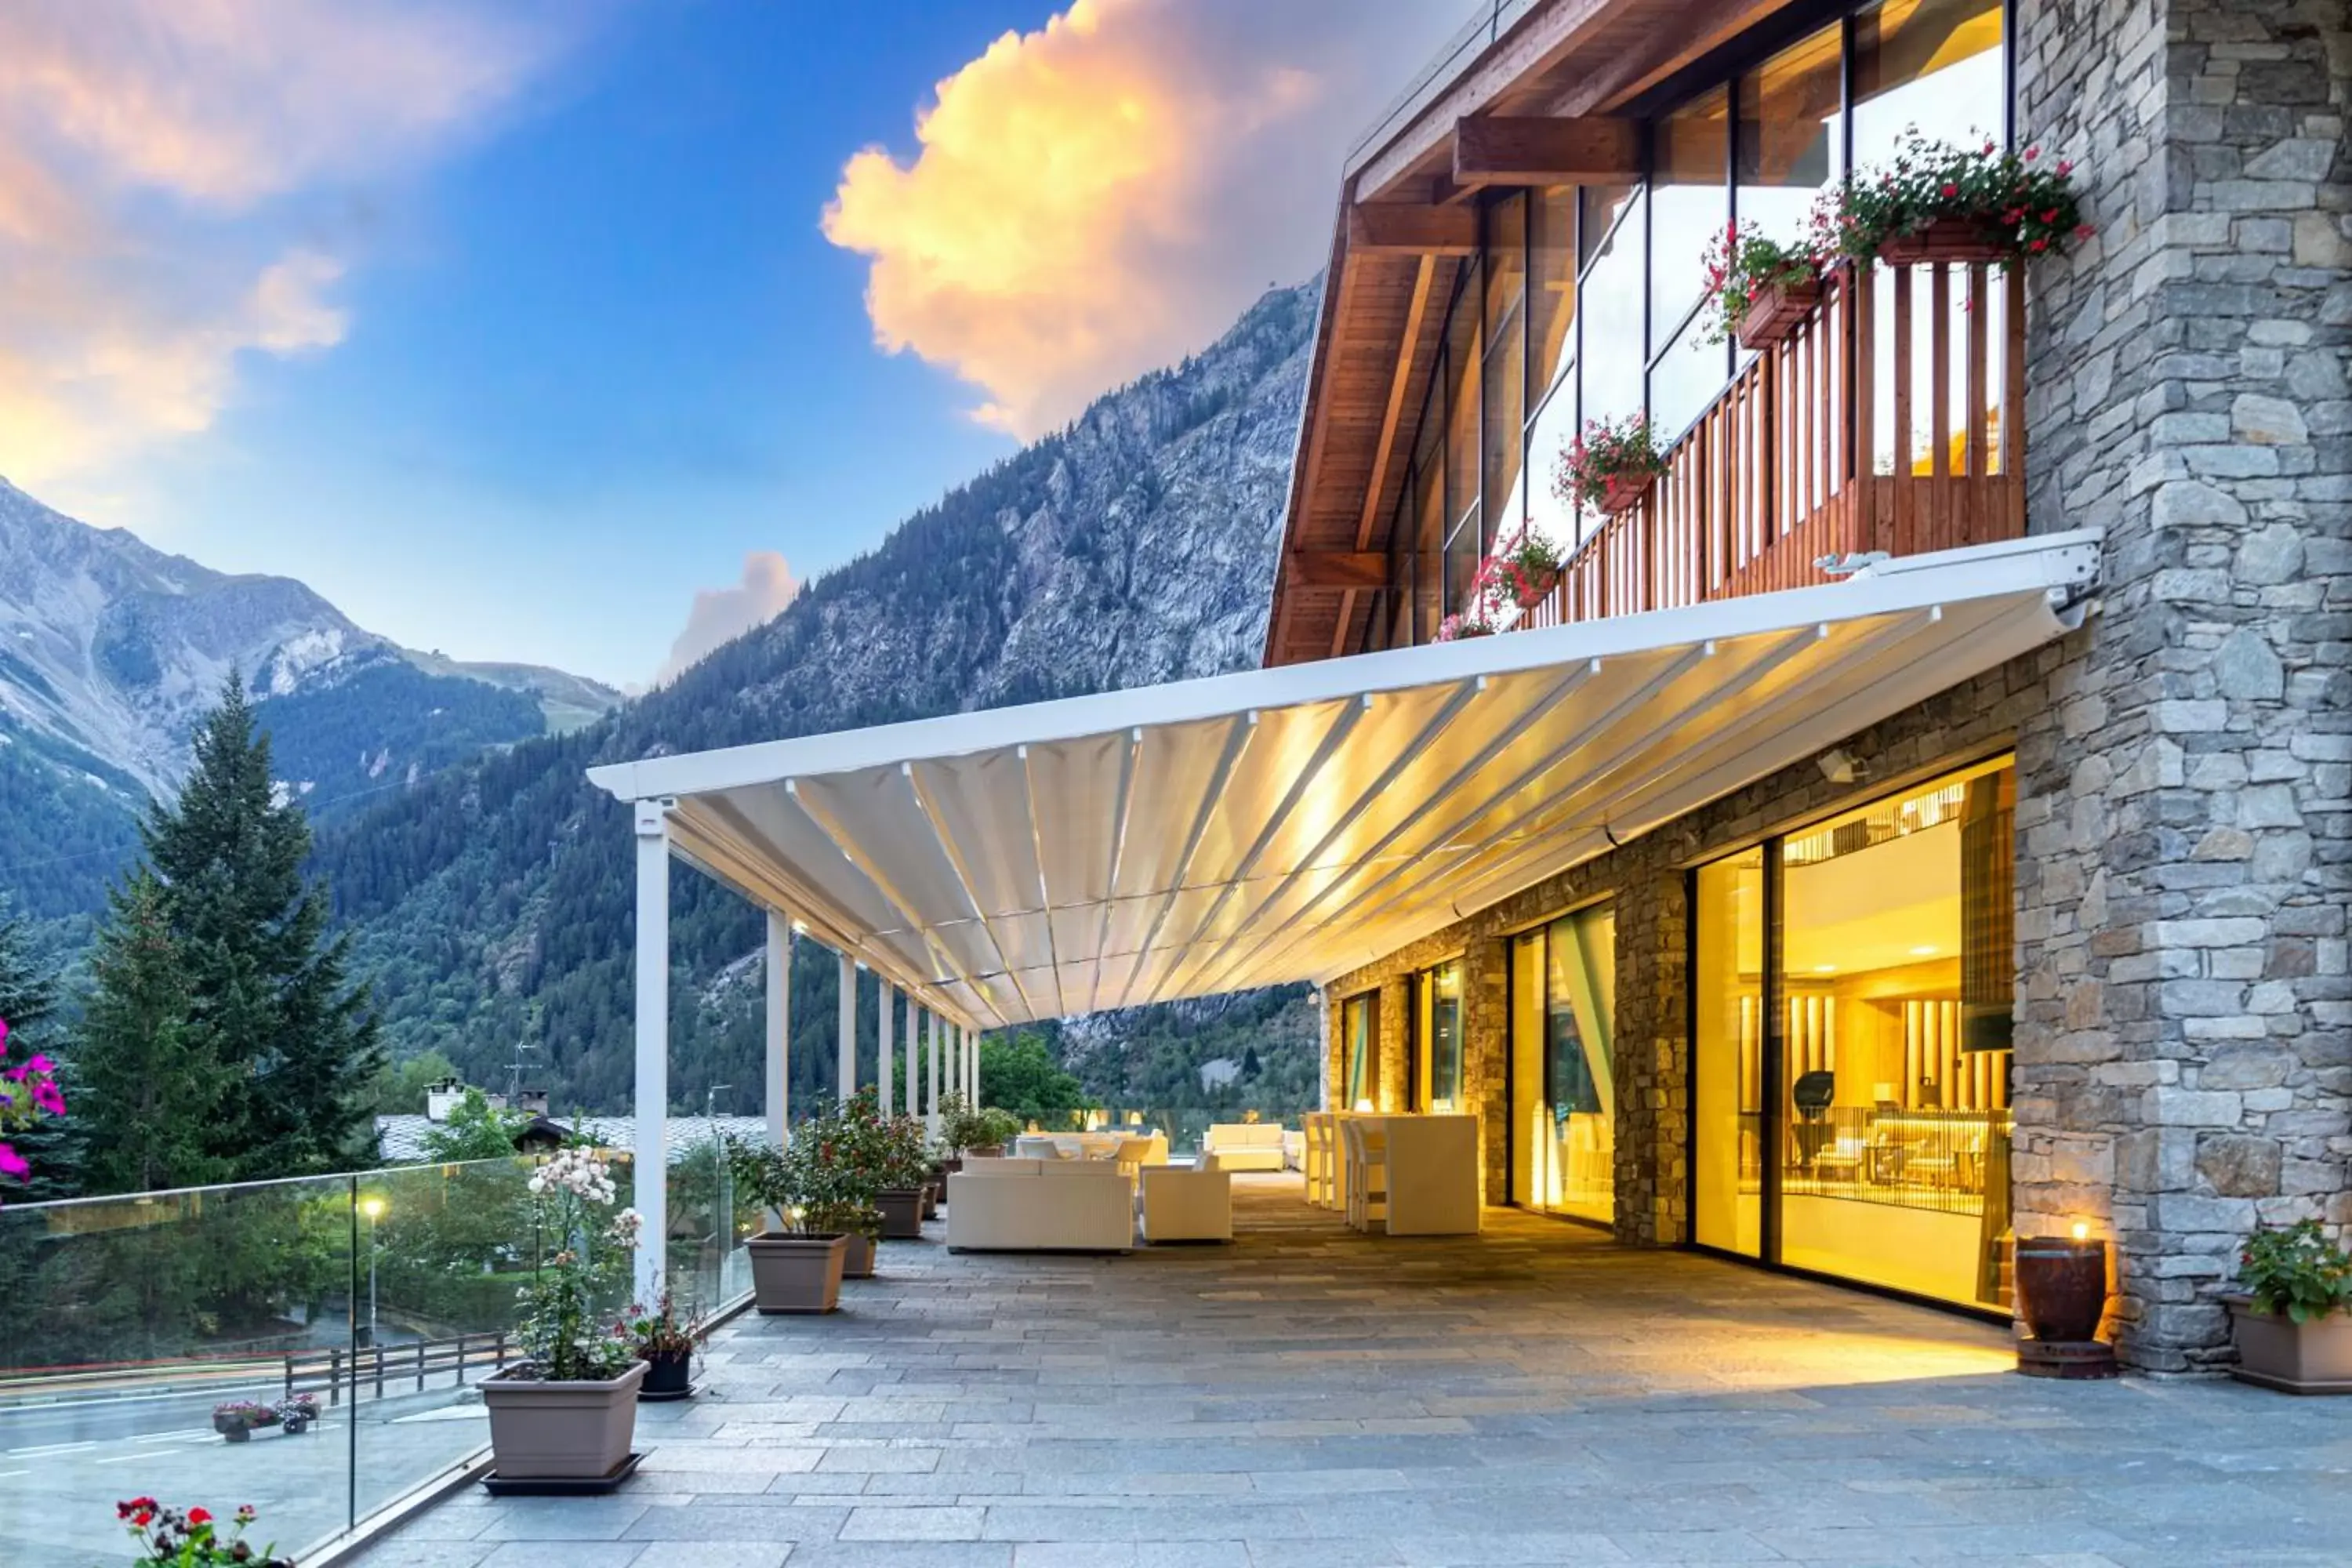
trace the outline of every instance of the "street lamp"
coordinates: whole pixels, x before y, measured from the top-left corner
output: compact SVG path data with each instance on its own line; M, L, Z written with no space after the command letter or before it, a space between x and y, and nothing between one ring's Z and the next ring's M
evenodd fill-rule
M377 1330L377 1224L385 1208L385 1202L380 1195L371 1194L360 1200L360 1208L369 1223L368 1255L369 1275L367 1334L365 1342L370 1348L375 1345Z

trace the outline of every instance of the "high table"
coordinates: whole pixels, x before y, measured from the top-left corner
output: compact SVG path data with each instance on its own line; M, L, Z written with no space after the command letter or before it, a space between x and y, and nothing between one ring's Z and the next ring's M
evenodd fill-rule
M1385 1232L1391 1236L1476 1234L1481 1228L1478 1117L1466 1113L1387 1115L1334 1113L1335 1133L1339 1123L1350 1123L1384 1132L1387 1190ZM1349 1174L1349 1158L1343 1131L1334 1138L1337 1185L1343 1209Z

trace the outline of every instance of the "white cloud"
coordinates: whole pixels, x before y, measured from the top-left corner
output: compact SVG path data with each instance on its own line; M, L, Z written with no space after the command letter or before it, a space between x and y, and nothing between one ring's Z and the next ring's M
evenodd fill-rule
M803 584L794 578L783 555L771 551L753 551L746 553L740 582L730 587L697 590L687 623L656 678L656 685L665 683L724 644L772 619L796 598Z
M866 303L881 347L915 353L984 389L980 420L1024 437L1057 426L1108 387L1204 344L1266 286L1307 276L1326 255L1344 149L1455 21L1454 7L1412 0L1077 0L1038 32L1005 35L939 87L916 123L919 150L910 163L872 147L849 160L823 226L832 242L872 258Z
M150 442L207 428L233 394L240 354L291 355L330 348L345 336L349 314L331 295L356 249L345 214L373 184L415 171L474 132L560 47L559 29L539 23L536 6L465 7L446 0L40 0L0 7L0 473L30 485L84 476Z

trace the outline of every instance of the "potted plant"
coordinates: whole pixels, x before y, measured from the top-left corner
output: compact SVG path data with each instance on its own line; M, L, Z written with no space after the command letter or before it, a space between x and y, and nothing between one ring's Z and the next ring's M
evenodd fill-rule
M2242 1249L2239 1281L2244 1291L2227 1298L2240 1363L2233 1373L2242 1381L2296 1394L2352 1394L2352 1258L2326 1239L2318 1220L2307 1219L2287 1228L2260 1228Z
M1022 1123L1018 1117L1001 1108L991 1107L977 1110L955 1136L963 1152L968 1156L1002 1157L1005 1149L1022 1131Z
M165 1507L150 1496L118 1502L117 1516L135 1540L140 1554L137 1563L188 1568L295 1568L290 1559L278 1558L272 1546L257 1549L244 1540L245 1533L258 1515L251 1505L241 1506L233 1513L230 1531L224 1536L211 1511L200 1506L180 1509Z
M800 1125L784 1149L728 1141L728 1153L736 1185L756 1206L775 1213L779 1226L752 1237L745 1244L752 1265L755 1309L762 1314L822 1314L837 1310L840 1282L849 1273L853 1241L864 1241L850 1227L866 1220L866 1206L840 1195L845 1165L830 1145L845 1136L836 1118L824 1117ZM870 1260L870 1242L862 1247Z
M849 1114L863 1125L861 1147L867 1151L872 1165L876 1203L882 1214L882 1239L920 1239L930 1173L927 1138L921 1120L911 1115L884 1115L866 1094L854 1098Z
M638 1397L649 1400L674 1400L690 1397L692 1356L708 1331L699 1323L677 1314L673 1296L666 1290L653 1311L633 1305L622 1329L647 1367Z
M2043 164L2036 146L2019 153L2002 151L1990 138L1973 150L1926 140L1914 128L1904 134L1891 164L1849 181L1822 231L1822 239L1857 261L1881 260L1898 266L1926 263L1998 261L2064 253L2071 244L2095 232L2084 221L2069 161Z
M647 1370L625 1335L614 1332L593 1301L592 1245L635 1248L642 1221L633 1208L604 1217L615 1192L608 1163L595 1149L573 1147L559 1150L528 1182L540 1230L558 1248L518 1294L523 1308L516 1335L524 1360L485 1379L479 1385L489 1418L496 1479L502 1482L614 1483L635 1462L631 1452L637 1394Z
M1784 341L1821 301L1823 272L1820 253L1811 241L1785 245L1765 236L1755 224L1730 224L1711 241L1704 258L1706 301L1710 315L1702 327L1703 342L1718 342L1736 338L1741 347L1755 350Z
M1554 591L1564 565L1559 550L1529 523L1494 554L1484 560L1474 582L1474 594L1509 603L1523 613L1533 610Z
M1637 507L1666 468L1665 456L1656 444L1650 422L1645 414L1620 420L1589 419L1577 439L1560 456L1555 475L1555 494L1566 504L1591 507L1612 517Z
M1482 596L1474 594L1470 603L1461 610L1446 616L1440 624L1433 637L1435 642L1447 642L1496 635L1498 630Z
M212 1419L214 1429L231 1443L247 1442L253 1431L278 1426L290 1436L299 1435L319 1418L319 1406L314 1395L292 1394L273 1403L250 1400L232 1401L215 1405Z

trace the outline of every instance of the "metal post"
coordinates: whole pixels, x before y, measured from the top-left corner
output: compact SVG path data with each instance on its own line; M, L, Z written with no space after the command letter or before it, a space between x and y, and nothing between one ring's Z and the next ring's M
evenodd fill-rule
M894 1026L897 1011L895 988L877 974L877 1103L880 1113L887 1117L893 1111Z
M839 1102L845 1106L855 1094L856 1075L856 966L852 957L845 952L839 954L839 1014L837 1037L837 1091Z
M941 1056L941 1020L936 1012L929 1014L928 1026L929 1075L930 1103L930 1128L935 1137L939 1131L942 1094L943 1067Z
M920 1111L920 1090L918 1057L919 1040L919 1009L915 999L910 995L905 998L906 1006L903 1058L905 1087L903 1100L906 1113L911 1117Z
M765 1089L764 1108L769 1139L775 1147L782 1147L789 1121L789 1037L792 932L789 916L772 909L768 912L765 951Z
M638 1300L658 1301L666 1278L667 1061L669 850L667 818L672 802L643 799L635 803L636 883L635 926L635 1043L634 1205L644 1220L637 1258Z

